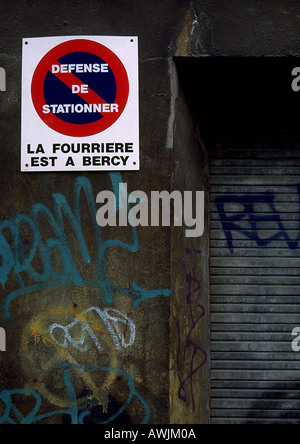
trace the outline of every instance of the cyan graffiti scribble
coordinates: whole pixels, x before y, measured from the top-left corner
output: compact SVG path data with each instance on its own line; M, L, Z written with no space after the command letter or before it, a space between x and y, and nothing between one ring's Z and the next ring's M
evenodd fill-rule
M21 296L39 292L46 289L63 288L78 286L85 286L101 289L103 301L108 306L113 304L114 291L133 299L132 303L136 307L145 300L159 296L165 296L169 297L172 293L170 289L153 289L149 290L141 288L136 282L132 282L130 289L120 287L111 283L107 266L106 253L109 248L121 248L133 253L138 252L140 247L137 229L131 226L132 241L127 243L117 239L103 240L102 231L96 221L96 201L91 182L85 177L80 177L75 181L73 196L73 210L63 194L56 194L52 195L53 203L53 212L43 204L36 204L31 207L30 216L23 214L19 214L9 220L5 220L0 223L0 255L1 259L0 274L0 282L4 287L8 280L13 274L18 283L18 288L5 297L2 308L4 321L11 320L10 307L12 302ZM68 240L65 219L74 232L79 247L82 260L85 264L90 264L94 260L96 264L97 274L95 280L86 280L80 273L76 265ZM82 228L82 199L84 195L91 220L97 252L95 258L91 257ZM121 204L118 200L119 185L122 181L121 173L111 173L110 177L113 189L117 198L117 212ZM30 231L32 239L30 251L26 250L21 233L21 225L25 224ZM42 237L40 226L41 219L51 227L54 235L46 240ZM55 270L51 260L53 249L59 255L62 265L62 271L59 273ZM43 272L39 272L33 267L34 260L38 255ZM29 287L25 282L25 276L27 281L33 282Z
M67 391L69 403L69 409L60 410L42 415L37 415L42 405L42 397L35 391L27 389L5 390L0 393L0 399L5 405L5 410L0 419L0 424L7 423L15 425L16 424L22 424L29 425L47 418L60 415L69 415L71 419L72 424L79 424L77 402L75 392L71 380L70 372L67 370L64 371L64 381ZM17 395L24 395L35 399L36 403L31 412L25 417L16 406L14 398Z
M142 396L138 393L135 386L134 377L137 372L137 370L134 371L132 376L122 370L118 369L114 369L110 367L88 366L81 366L68 363L67 364L70 369L74 369L90 371L96 371L108 373L112 373L122 377L126 380L128 385L129 393L128 397L124 405L115 413L99 424L108 424L114 421L125 411L127 407L134 398L138 399L142 405L144 410L144 417L141 422L141 424L148 424L150 420L150 410L149 406ZM79 424L84 424L84 421L91 413L87 410L80 414L79 419Z
M27 425L34 424L49 418L64 415L69 416L71 425L84 425L91 413L89 410L80 411L78 404L74 387L72 383L71 374L71 370L83 370L97 372L112 373L125 379L128 385L129 393L128 397L124 405L118 409L118 411L109 416L98 424L109 424L116 420L122 414L133 399L137 398L141 403L145 413L141 424L148 424L150 419L150 410L147 403L137 391L133 377L127 373L121 370L108 367L92 366L84 367L67 363L63 363L64 373L64 383L66 388L69 404L69 408L55 411L44 414L39 414L42 404L42 399L38 392L26 389L18 390L5 390L0 393L0 399L5 405L5 409L3 414L0 419L0 424L6 423L13 424L22 424ZM22 414L15 404L17 395L27 396L35 400L35 405L30 413L26 417Z
M273 242L280 239L284 239L289 249L294 249L298 248L300 239L300 219L299 222L297 239L292 239L287 231L281 215L276 206L276 195L267 192L263 194L248 194L243 196L231 195L220 196L215 199L215 204L219 214L221 223L226 237L228 248L233 255L234 253L234 245L233 232L239 232L249 239L256 242L259 247L265 247L269 245ZM275 230L278 229L276 233L267 238L261 238L259 234L260 230L259 224L269 222ZM228 214L226 211L226 204L238 204L244 209L234 214ZM258 214L255 210L257 204L261 204L265 205L265 214ZM299 203L296 208L299 210L300 198L300 185L297 185L297 191Z

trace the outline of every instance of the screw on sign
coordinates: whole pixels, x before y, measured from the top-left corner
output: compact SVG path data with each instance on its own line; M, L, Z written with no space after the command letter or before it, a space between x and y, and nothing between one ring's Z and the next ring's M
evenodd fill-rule
M82 137L91 136L103 132L114 124L119 118L125 109L129 95L129 81L125 67L115 53L105 46L95 41L80 39L76 39L59 44L48 52L39 63L33 75L31 89L32 100L36 111L46 125L60 134L76 137Z

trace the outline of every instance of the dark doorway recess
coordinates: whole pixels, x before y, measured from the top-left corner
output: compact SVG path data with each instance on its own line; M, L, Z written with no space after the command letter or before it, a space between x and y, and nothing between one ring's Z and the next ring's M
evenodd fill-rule
M202 137L207 142L215 142L227 139L245 140L245 134L250 138L286 132L299 132L300 126L300 93L292 91L292 71L295 67L300 66L300 58L287 58L267 57L259 58L251 57L247 58L239 57L205 57L201 58L176 58L179 81L195 117L197 118Z

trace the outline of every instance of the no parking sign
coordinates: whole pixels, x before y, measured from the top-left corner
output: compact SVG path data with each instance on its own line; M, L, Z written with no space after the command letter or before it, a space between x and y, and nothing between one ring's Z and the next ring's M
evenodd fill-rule
M44 38L23 39L22 102L22 142L21 171L44 171L139 170L139 124L138 101L138 42L136 37L54 37Z

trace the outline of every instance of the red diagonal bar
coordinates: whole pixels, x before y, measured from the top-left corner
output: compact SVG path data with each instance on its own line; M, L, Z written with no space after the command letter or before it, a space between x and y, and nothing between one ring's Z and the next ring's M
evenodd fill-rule
M67 86L69 87L72 92L72 86L75 85L81 86L86 84L82 82L82 81L73 74L71 73L64 73L58 72L60 73L51 73L54 75ZM76 94L89 104L106 104L108 103L97 94L89 88L88 89L88 93L80 93L82 92L76 93ZM58 61L57 65L61 66Z

